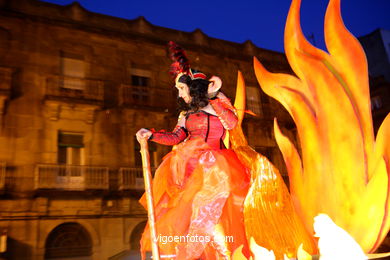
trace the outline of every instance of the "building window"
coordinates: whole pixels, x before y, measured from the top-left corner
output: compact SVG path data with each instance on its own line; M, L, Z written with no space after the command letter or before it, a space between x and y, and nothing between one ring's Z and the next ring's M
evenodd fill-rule
M260 98L259 91L257 87L247 87L246 89L246 93L247 109L248 109L257 115L260 115L261 113Z
M147 77L142 76L132 75L132 85L135 86L140 86L147 87L149 84L149 78Z
M61 72L63 77L62 84L62 88L78 90L84 90L85 88L86 65L83 56L75 54L62 52L61 55Z
M149 99L149 95L148 91L149 83L150 79L147 77L135 75L133 75L131 76L132 86L132 97L135 102L143 102L147 103Z
M79 133L65 132L60 131L58 134L58 164L77 165L84 165L84 152L83 135Z
M382 101L380 96L375 96L371 98L371 109L374 110L380 109L382 106Z
M137 68L130 68L129 71L131 87L131 97L132 103L138 104L141 105L146 105L150 102L151 86L151 79L152 73L148 70L141 69Z

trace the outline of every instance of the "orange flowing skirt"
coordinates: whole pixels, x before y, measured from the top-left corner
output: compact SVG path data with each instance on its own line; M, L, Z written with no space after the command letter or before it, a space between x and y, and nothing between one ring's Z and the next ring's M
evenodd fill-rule
M153 190L155 209L157 241L161 256L165 255L172 259L226 259L239 245L244 245L244 254L248 256L249 251L245 234L243 212L243 203L249 187L250 180L249 171L241 164L233 150L228 149L220 150L212 150L203 140L195 139L181 143L171 152L165 156L162 163L156 171L153 183ZM145 251L151 251L150 231L147 224L141 240L141 250L144 256ZM147 209L145 194L139 202Z

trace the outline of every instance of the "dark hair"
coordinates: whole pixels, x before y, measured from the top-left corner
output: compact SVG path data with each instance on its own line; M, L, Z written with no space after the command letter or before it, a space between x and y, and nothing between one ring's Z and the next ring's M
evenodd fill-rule
M178 98L179 111L189 111L191 110L196 111L208 105L209 101L208 100L208 86L210 82L208 80L202 79L198 79L192 80L190 76L186 75L182 75L179 79L178 82L185 83L189 88L189 93L192 99L190 103L188 105L182 98Z

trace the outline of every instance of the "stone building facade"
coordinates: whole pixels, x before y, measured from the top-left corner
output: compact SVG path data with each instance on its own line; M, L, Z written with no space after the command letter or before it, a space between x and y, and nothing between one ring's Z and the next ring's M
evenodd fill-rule
M171 130L176 122L177 112L175 108L176 95L171 78L167 73L170 63L166 47L168 40L174 40L185 48L194 68L198 68L209 75L219 75L223 80L223 91L233 99L239 69L246 79L248 107L258 116L246 116L243 127L251 146L268 157L285 174L284 162L273 137L273 117L277 117L280 125L289 136L294 137L294 124L281 105L261 92L254 75L252 57L257 56L270 71L291 72L284 54L258 48L249 41L241 44L211 38L198 29L190 33L154 26L144 19L126 20L89 12L77 3L67 6L60 6L34 0L0 0L0 229L7 238L7 248L0 255L7 259L61 259L66 256L70 259L113 259L127 250L137 250L139 239L147 218L145 210L137 203L143 189L143 183L139 147L134 136L139 127ZM170 147L150 144L151 166L157 166Z
M372 32L366 35L362 36L358 38L361 44L365 51L367 58L368 64L368 68L370 76L375 78L382 76L386 79L387 82L390 82L390 31L388 30L379 28Z
M367 56L368 67L370 78L370 85L371 103L373 118L375 134L385 118L390 111L390 31L385 29L378 29L368 34L358 38Z

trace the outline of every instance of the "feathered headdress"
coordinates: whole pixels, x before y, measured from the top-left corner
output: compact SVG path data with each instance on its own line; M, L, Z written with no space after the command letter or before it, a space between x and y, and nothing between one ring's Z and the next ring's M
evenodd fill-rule
M184 74L188 75L190 76L192 80L197 79L206 79L206 75L204 73L196 71L190 68L189 60L188 59L183 48L178 45L175 42L171 41L168 44L170 52L170 56L173 61L173 63L171 64L169 72L175 79Z

